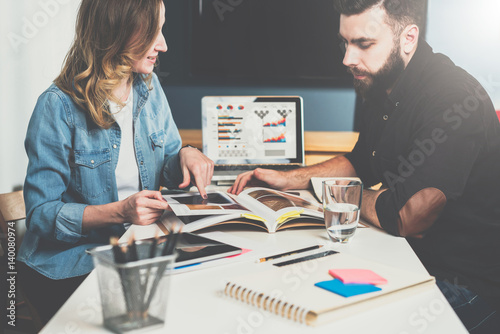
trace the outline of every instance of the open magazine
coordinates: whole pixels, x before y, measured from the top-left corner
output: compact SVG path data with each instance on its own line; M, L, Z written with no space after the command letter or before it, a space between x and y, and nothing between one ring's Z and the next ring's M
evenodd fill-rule
M235 223L248 224L262 228L271 233L287 228L296 227L324 227L323 208L319 204L310 202L298 196L275 190L255 187L247 189L238 195L234 195L218 191L208 192L208 199L203 200L199 193L189 193L164 196L173 212L166 212L162 217L161 222L165 224L179 220L185 225L182 231L191 232L220 224Z

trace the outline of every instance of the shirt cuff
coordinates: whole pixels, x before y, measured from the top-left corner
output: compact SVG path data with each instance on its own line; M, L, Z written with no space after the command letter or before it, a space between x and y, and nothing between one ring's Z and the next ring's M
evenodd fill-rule
M165 186L170 189L174 188L178 188L178 185L183 182L183 177L180 162L180 157L178 152L177 154L170 156L165 163L163 170L163 174L165 182Z
M87 236L82 233L82 228L83 214L84 210L87 205L83 204L73 203L67 203L63 205L56 218L55 233L55 238L60 241L71 243L77 243L81 238Z
M389 233L396 236L400 236L399 230L398 221L399 216L397 210L396 212L397 205L394 200L394 195L388 190L381 193L378 197L375 206L378 219L382 228Z

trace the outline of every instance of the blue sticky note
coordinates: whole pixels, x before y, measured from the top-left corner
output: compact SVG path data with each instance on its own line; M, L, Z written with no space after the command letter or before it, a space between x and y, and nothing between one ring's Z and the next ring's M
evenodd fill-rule
M316 283L315 286L319 287L342 296L345 297L349 297L382 290L380 288L370 284L359 284L351 283L345 284L341 281L337 279L333 279L335 280L330 280Z

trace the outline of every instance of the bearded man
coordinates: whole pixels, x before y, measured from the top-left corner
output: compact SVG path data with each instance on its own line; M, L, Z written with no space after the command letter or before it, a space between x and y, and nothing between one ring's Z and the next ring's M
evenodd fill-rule
M337 157L316 165L287 172L260 169L240 174L228 192L238 194L248 185L264 185L283 190L308 188L311 176L326 177L360 177L367 188L382 182L380 190L364 190L361 212L362 219L392 234L405 237L429 272L437 278L437 284L468 330L474 333L498 333L500 325L500 124L489 96L478 82L444 55L435 53L419 34L425 5L422 0L335 0L336 10L341 13L339 36L345 53L344 64L353 75L355 89L364 99L361 112L362 122L359 139L353 151L345 156Z

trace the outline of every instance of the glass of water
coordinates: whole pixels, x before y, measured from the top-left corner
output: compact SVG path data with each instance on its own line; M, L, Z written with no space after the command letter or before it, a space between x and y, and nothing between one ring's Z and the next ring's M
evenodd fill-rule
M325 226L331 241L344 243L348 242L354 235L358 224L362 198L363 184L358 178L332 178L322 182L322 191Z

